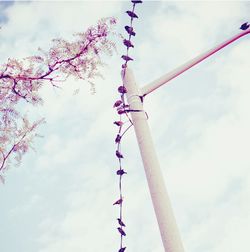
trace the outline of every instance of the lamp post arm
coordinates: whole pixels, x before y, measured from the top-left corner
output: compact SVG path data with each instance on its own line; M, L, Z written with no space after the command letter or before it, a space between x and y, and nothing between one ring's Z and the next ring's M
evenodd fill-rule
M242 37L250 33L250 28L247 29L237 34L231 38L211 49L203 53L182 65L176 68L170 72L162 76L154 81L143 87L142 87L141 91L143 96L145 96L161 86L166 83L178 76L189 69L207 58L223 48Z

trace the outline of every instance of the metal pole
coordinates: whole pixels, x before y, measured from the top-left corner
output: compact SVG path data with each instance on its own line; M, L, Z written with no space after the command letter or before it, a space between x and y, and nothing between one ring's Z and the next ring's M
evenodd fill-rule
M184 250L179 233L171 205L165 186L159 163L156 154L153 144L145 112L131 112L131 115L140 151L144 167L154 209L157 219L165 252L184 252ZM141 92L136 84L132 70L126 68L122 73L123 81L127 91L127 100L131 110L143 110L143 105L140 98Z
M179 67L176 68L170 72L162 76L158 79L150 83L144 87L142 88L142 92L143 96L145 96L166 83L171 80L178 76L184 72L202 61L215 53L245 35L249 34L250 32L250 28L246 29L248 30L243 31L229 39L222 43L192 59L187 62Z

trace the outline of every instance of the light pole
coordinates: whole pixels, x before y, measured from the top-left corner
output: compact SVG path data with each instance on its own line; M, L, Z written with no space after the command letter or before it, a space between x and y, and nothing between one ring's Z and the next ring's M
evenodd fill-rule
M250 27L222 43L189 61L140 89L137 85L132 70L127 68L122 72L123 83L127 90L126 96L131 112L131 116L137 139L149 188L150 193L160 232L165 252L183 252L184 250L174 216L161 171L157 156L155 151L148 124L146 115L143 111L143 97L150 93L159 87L178 76L184 72L233 42L242 37L250 33Z

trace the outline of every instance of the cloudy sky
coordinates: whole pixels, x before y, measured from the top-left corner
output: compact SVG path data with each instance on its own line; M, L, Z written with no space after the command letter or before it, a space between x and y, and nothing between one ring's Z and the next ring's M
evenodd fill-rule
M117 163L114 140L117 128L111 123L118 118L112 106L117 97L117 88L121 83L120 75L121 55L126 50L117 38L117 54L105 60L108 66L102 70L105 80L96 79L96 94L92 95L88 83L83 81L76 83L69 79L62 90L54 90L46 87L41 91L45 102L43 107L33 108L26 106L31 118L45 117L47 122L38 130L44 137L35 141L36 152L32 151L26 155L20 167L14 167L6 173L6 184L0 186L0 252L78 252L119 251L119 237L116 220L119 208L111 206L118 194ZM250 252L249 238L250 224L250 115L249 111L250 105L250 37L246 36L146 97L145 104L155 145L185 249L189 252ZM240 24L250 20L250 2L196 2L147 1L136 7L139 19L135 21L136 36L134 40L135 48L131 54L136 60L131 64L139 85L143 86L202 52L238 33ZM8 57L19 58L35 54L38 47L49 48L51 39L59 37L70 39L74 32L83 31L102 17L115 16L119 21L117 29L125 35L122 27L129 23L125 11L132 7L129 1L66 2L30 1L26 2L0 2L0 63L4 63ZM129 252L164 252L154 214L134 133L132 128L123 141L124 167L129 173L124 179L124 219L127 225L125 243ZM82 90L74 96L74 90L80 85Z

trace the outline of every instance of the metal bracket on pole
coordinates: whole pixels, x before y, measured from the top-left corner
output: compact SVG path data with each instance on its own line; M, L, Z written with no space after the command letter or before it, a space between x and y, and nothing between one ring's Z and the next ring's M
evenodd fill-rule
M122 73L123 81L127 91L127 100L131 111L142 111L140 112L131 112L131 115L140 151L144 167L154 209L157 219L163 244L166 252L183 252L184 250L179 233L169 198L166 190L158 159L156 155L147 120L147 117L143 110L143 106L141 98L141 93L136 83L131 69L125 68Z

